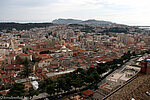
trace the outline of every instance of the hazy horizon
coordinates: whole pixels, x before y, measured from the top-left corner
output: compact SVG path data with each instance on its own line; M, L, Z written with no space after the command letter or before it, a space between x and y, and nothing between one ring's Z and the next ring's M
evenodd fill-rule
M0 22L46 22L50 22L55 19L61 18L68 19L76 19L83 20L94 19L99 20L110 21L116 23L128 25L149 26L150 24L150 13L147 13L150 11L149 0L135 0L131 2L131 0L121 0L123 1L117 0L91 0L93 1L85 0L31 0L0 0Z
M13 22L16 23L52 23L53 20L56 20L54 19L49 21L33 20L29 20L23 21L24 20L12 21L1 21L0 19L0 23L4 23L2 22L6 23L8 22L9 23ZM59 19L69 19L80 20L84 21L88 20L92 20L94 19L88 19L85 20L81 19L67 18L56 18ZM95 19L94 20L101 21L107 21L118 24L122 24L126 25L128 24L121 23L117 23L112 21L106 20L99 20ZM135 24L135 26L136 26L136 25ZM137 26L138 26L138 25L137 24Z

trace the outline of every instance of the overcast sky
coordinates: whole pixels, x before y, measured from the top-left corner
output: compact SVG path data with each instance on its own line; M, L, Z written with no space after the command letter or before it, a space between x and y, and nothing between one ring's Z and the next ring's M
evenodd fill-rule
M150 25L150 0L0 0L0 21L9 21L28 22L46 22L51 21L58 18L69 18L85 20L89 19L93 19L110 21L123 24L132 25Z

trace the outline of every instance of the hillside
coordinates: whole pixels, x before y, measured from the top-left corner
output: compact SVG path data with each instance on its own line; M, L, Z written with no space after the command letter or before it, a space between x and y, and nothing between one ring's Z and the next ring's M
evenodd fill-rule
M61 24L73 24L82 22L82 20L70 19L56 19L52 21L52 23Z
M52 23L61 24L86 24L99 25L114 25L116 24L108 21L101 21L93 19L89 20L81 21L83 20L69 19L56 19L52 21Z

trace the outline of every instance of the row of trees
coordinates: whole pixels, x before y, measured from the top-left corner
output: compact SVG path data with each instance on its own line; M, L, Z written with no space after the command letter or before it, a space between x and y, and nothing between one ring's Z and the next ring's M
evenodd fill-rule
M88 33L95 32L94 27L86 25L84 27L79 30L82 32Z
M53 94L57 93L66 92L78 89L78 91L81 87L85 86L85 87L95 83L99 82L101 78L100 77L96 70L97 69L90 67L92 68L90 68L87 70L81 69L83 68L78 68L76 71L63 75L62 76L57 78L58 79L53 80L49 78L44 80L45 81L41 82L39 90L41 92L47 92L49 94Z
M141 51L141 55L144 55L145 53L150 54L150 50L143 50L145 51Z
M125 52L124 54L121 58L117 59L112 60L114 61L109 61L105 63L99 63L97 67L97 70L98 74L101 74L108 71L109 69L114 70L118 68L124 64L126 62L130 60L132 56L136 56L135 52L130 53L129 50L126 54Z
M51 23L22 23L24 24L20 23L0 23L0 31L5 29L8 31L6 32L11 32L13 28L17 29L18 30L28 30L32 28L37 27L37 28L49 26L54 25Z
M30 97L28 98L32 98L34 95L38 95L39 93L39 91L37 91L32 88L31 87L28 91L26 90L25 89L25 85L22 83L15 83L10 89L8 94L6 94L6 97L12 97L10 96L16 97L22 97L23 98L25 96ZM20 98L18 98L18 99L19 99Z
M102 32L105 33L113 32L118 33L126 33L130 30L127 28L118 27L114 27L112 28L106 29Z

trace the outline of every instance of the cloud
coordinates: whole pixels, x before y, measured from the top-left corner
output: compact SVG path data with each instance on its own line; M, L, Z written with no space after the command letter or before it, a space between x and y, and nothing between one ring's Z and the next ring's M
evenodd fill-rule
M57 12L73 11L84 10L97 9L102 7L104 5L98 4L96 3L98 2L94 2L97 0L90 0L92 1L84 0L79 0L81 1L77 0L59 0L56 2L51 4L52 8L54 8L54 11Z
M149 16L150 18L149 10L150 12L150 5L149 7L150 1L148 0L121 0L0 0L0 11L1 15L0 16L0 20L48 20L58 18L69 18L88 19L93 18L101 20L109 20L115 22L128 24L133 25L138 24L142 25L142 24L146 25L150 25L150 21Z

